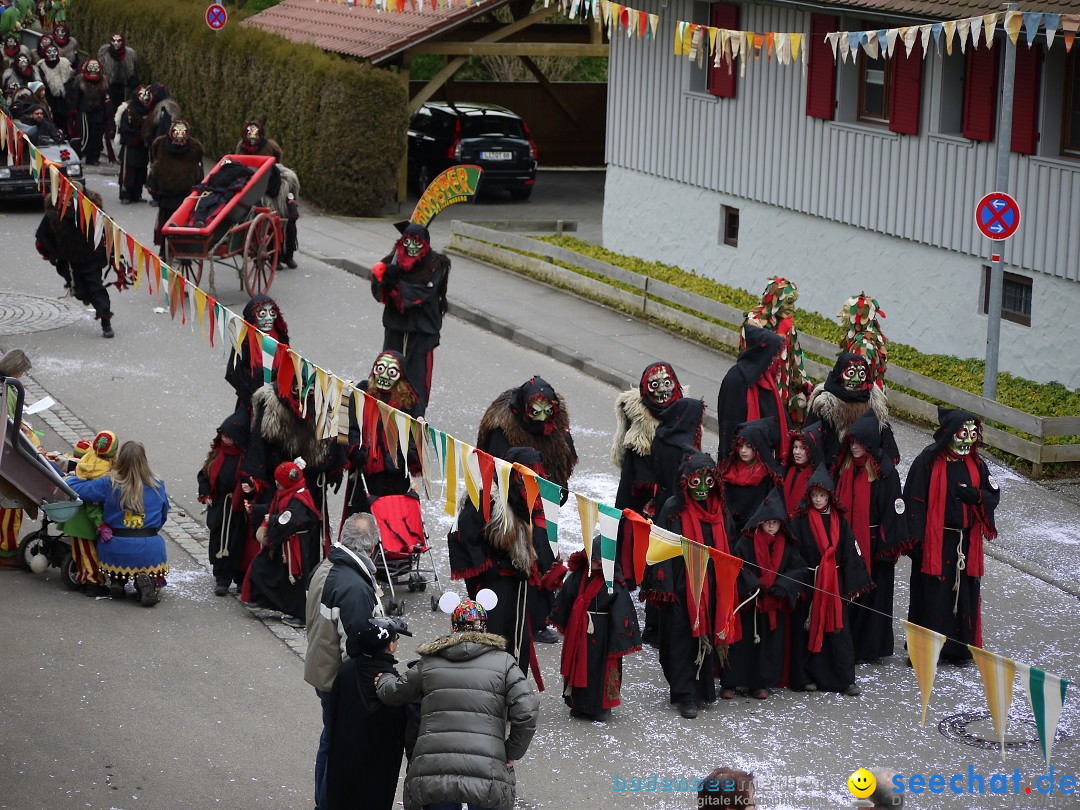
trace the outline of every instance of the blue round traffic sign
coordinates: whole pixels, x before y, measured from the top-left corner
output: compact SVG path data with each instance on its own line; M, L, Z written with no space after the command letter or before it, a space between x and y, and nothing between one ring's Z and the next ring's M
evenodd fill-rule
M992 240L1004 240L1014 235L1020 225L1021 215L1019 206L1015 199L1003 192L993 192L985 196L979 201L976 211L976 224L983 235Z
M206 23L214 30L219 30L224 27L227 21L227 13L224 7L219 4L211 4L206 11Z

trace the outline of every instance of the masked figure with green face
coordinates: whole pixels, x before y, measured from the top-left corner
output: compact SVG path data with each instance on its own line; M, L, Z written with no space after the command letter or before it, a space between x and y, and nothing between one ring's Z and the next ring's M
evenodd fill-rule
M400 495L408 493L411 487L410 474L420 474L419 461L414 444L410 441L408 459L402 459L399 442L389 445L379 414L378 402L415 416L417 401L416 391L406 376L404 357L397 351L383 351L374 359L368 378L358 385L359 408L363 416L363 430L357 416L357 402L352 402L349 408L348 476L342 520L355 513L370 511L370 501L384 495Z
M423 415L430 396L434 350L439 344L443 317L449 307L446 298L450 261L445 255L431 249L429 229L416 223L399 223L402 233L390 254L371 268L371 289L374 299L383 305L384 349L396 351L403 355L406 376L414 382L419 400L419 415Z
M661 666L668 682L670 701L678 706L683 717L690 719L696 717L701 707L716 700L715 674L722 658L720 650L730 642L734 626L728 627L722 606L734 604L734 587L727 593L717 593L718 583L726 580L716 573L724 558L712 558L699 594L684 559L680 556L651 567L641 588L647 600L659 607L659 654ZM659 525L711 549L730 554L737 536L726 512L717 465L709 455L693 451L680 465L676 483L657 520Z
M476 447L496 457L505 458L511 447L531 447L540 454L543 477L562 487L565 501L568 480L578 461L570 428L567 406L564 398L542 377L534 376L518 387L506 390L489 405L482 418L477 435ZM554 593L566 571L561 559L557 559L552 566L539 565L542 579L539 585L532 585L529 597L529 612L535 641L554 643L559 638L546 624L554 603Z
M942 650L941 659L961 666L970 664L972 658L966 645L982 646L980 585L984 572L984 541L996 537L994 512L1001 497L998 485L978 451L982 421L968 411L939 408L939 427L933 442L913 461L904 490L904 501L908 510L908 528L913 537L911 587L909 621L944 634L949 638Z

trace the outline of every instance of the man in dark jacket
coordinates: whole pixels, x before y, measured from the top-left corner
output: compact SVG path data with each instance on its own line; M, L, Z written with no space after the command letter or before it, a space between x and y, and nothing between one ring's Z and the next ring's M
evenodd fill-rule
M370 556L380 540L376 520L368 513L359 513L348 518L342 526L339 542L331 547L330 554L314 571L308 586L306 609L307 650L305 658L305 681L314 687L322 703L323 729L316 758L315 779L315 800L317 808L325 808L326 762L329 739L330 711L330 693L343 661L360 653L357 635L371 617L383 615L379 589L375 581L375 568Z
M511 655L505 651L505 639L486 632L486 611L479 603L465 599L452 611L453 633L418 647L422 660L405 674L394 678L380 675L376 682L378 699L389 705L404 705L421 700L419 733L406 775L403 798L405 810L421 810L426 807L460 807L462 802L477 810L511 810L515 801L514 762L525 754L535 732L540 700Z

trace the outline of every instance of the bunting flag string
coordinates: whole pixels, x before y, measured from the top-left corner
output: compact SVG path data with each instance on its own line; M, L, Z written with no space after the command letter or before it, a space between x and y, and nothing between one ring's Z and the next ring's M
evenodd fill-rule
M432 465L443 472L445 513L457 518L461 484L475 507L489 515L494 479L501 497L506 497L511 471L521 472L531 510L540 498L553 554L559 556L559 518L565 490L525 467L507 463L382 402L274 340L162 262L155 252L138 242L75 187L63 172L41 156L7 115L0 113L0 145L11 162L26 154L42 186L48 177L50 199L65 212L70 205L80 227L95 246L104 245L110 264L119 274L126 247L137 291L145 277L148 295L164 295L174 320L178 310L183 324L189 316L199 320L201 341L220 342L222 351L239 350L250 339L253 359L275 384L298 386L305 409L310 394L315 400L312 417L319 436L348 443L348 420L341 417L348 401L362 437L373 438L376 427L382 425L388 446L406 459L415 449L427 495ZM591 561L593 536L599 531L602 568L608 589L612 589L621 518L625 518L633 553L634 580L640 581L646 567L683 555L696 582L704 582L705 568L711 560L716 572L717 598L734 606L734 582L743 562L657 526L632 510L619 510L573 491L582 525L582 541ZM1019 672L1037 728L1044 759L1049 767L1054 739L1068 687L1066 678L972 647L1002 749L1014 674ZM904 621L909 653L921 693L924 725L944 635ZM720 28L707 47L736 56L750 49L777 54L776 35L731 36ZM1037 20L1046 28L1048 46L1059 29L1069 48L1080 25L1080 15L1040 14ZM875 32L879 52L893 52L898 38L905 46L926 35L921 26L915 34L912 29ZM992 36L999 14L988 14L971 34L973 47ZM1029 46L1034 23L1019 13L1005 22L1011 37L1028 21ZM944 31L950 44L949 23L933 25L935 41ZM856 38L859 47L873 49L869 36ZM627 10L609 2L606 14ZM695 583L691 596L696 603L702 591ZM697 47L705 50L705 32L701 32Z

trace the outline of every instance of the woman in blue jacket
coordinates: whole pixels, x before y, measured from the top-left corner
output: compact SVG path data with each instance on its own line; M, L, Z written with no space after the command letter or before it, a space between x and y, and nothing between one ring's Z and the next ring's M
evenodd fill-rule
M99 532L98 552L102 570L111 577L110 596L123 599L124 585L131 578L143 606L150 607L159 602L159 590L164 584L168 569L165 543L159 532L167 517L169 506L164 484L150 469L143 444L136 442L125 442L121 448L109 474L95 480L83 481L71 476L67 482L84 501L103 505L104 523Z

